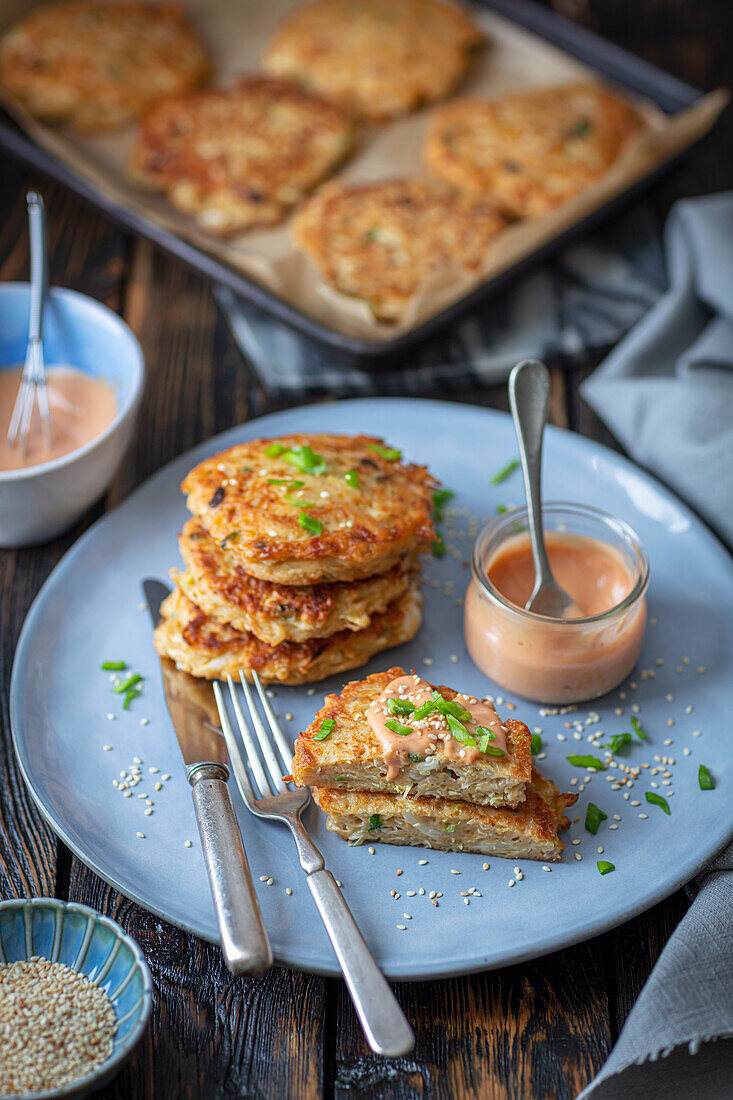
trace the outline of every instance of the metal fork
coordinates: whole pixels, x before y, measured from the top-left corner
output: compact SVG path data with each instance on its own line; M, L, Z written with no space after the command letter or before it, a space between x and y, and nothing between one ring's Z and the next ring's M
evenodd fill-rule
M26 195L29 223L31 267L29 329L26 356L19 388L7 434L7 443L12 446L19 442L22 455L26 453L31 429L34 406L37 402L41 419L45 448L51 450L51 422L43 348L43 315L46 290L47 270L45 235L45 208L41 196L32 191Z
M404 1055L414 1048L414 1034L397 1001L368 948L332 874L325 868L323 855L313 842L301 820L301 815L311 798L309 789L293 788L284 781L283 774L289 774L292 764L292 753L256 672L251 673L272 737L271 741L255 702L250 685L240 671L240 678L253 728L269 775L269 782L232 676L227 677L230 695L248 762L259 796L255 792L227 711L221 686L214 682L214 691L233 772L246 805L258 817L282 821L290 828L308 885L335 951L358 1016L370 1046L378 1054L389 1056ZM278 761L275 746L282 762Z

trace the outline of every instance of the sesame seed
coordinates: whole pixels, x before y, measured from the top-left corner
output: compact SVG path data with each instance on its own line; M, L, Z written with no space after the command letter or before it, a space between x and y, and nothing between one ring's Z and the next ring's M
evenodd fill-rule
M189 848L192 846L192 842L190 840L186 840L184 844L185 847Z
M291 896L293 893L292 889L289 887L288 886L285 890L286 895Z
M451 869L450 873L454 875L460 875L461 872L459 870L455 869Z
M412 890L406 892L406 896L411 897L417 896L416 895L416 891Z
M423 659L422 657L422 663L427 666L431 666L434 662L433 658L428 657L424 657Z
M701 732L700 730L696 730L692 732L692 736L695 737L697 737L701 736Z
M583 858L581 854L576 852L575 854L574 852L574 858L578 861L582 861L582 857Z
M412 919L412 916L408 913L404 912L403 915L403 919L410 920Z
M648 819L648 815L645 813L639 813L638 816L641 819Z
M145 834L139 831L136 834L137 837L140 838L144 839L145 838Z
M551 872L552 869L547 865L543 865L542 868L543 871L547 872Z
M691 753L691 750L687 747L686 746L683 750L683 754L688 757Z
M458 655L454 654L450 654L450 659L452 663L456 663L460 660L459 659Z
M421 859L417 862L419 866L424 866L428 864L430 862L426 859Z
M110 745L104 745L103 747L103 751L112 751L113 747Z
M375 854L375 850L373 846L369 846L368 850L369 854L373 855Z
M604 852L604 848L602 845L598 845L596 850L599 854L603 854Z
M271 886L274 885L274 879L271 877L270 877L266 880L267 884L267 885Z
M142 726L146 726L150 723L150 719L148 718L141 718L140 721L140 725Z
M112 721L116 719L116 715L112 713L108 713L106 717L107 717L108 720Z
M483 866L483 870L489 870L490 865L486 862L484 862L482 866Z
M404 931L406 930L406 925L402 924L397 924L396 927L397 930Z

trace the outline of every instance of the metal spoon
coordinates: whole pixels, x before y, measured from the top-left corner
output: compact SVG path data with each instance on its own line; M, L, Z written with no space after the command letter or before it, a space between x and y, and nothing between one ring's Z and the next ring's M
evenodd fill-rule
M535 571L535 583L530 597L525 606L526 610L551 618L577 617L578 610L574 600L557 583L553 576L547 555L544 538L541 501L541 473L542 439L549 406L550 376L547 367L539 360L526 360L515 366L509 378L509 398L518 441L525 489L531 545Z

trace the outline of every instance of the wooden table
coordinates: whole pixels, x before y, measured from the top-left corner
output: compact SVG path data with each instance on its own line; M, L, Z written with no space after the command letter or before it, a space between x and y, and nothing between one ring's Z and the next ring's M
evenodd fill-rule
M154 977L155 999L150 1030L131 1061L100 1097L122 1100L243 1097L294 1098L347 1097L424 1098L572 1098L601 1067L662 947L687 906L681 891L642 916L593 941L524 965L454 980L397 986L397 994L418 1035L412 1056L385 1061L369 1053L342 982L276 968L258 982L235 981L224 968L219 950L159 921L105 885L64 847L42 820L22 782L11 747L7 699L14 647L25 615L43 580L86 526L167 461L211 435L273 406L234 347L205 281L147 245L124 234L62 188L7 160L0 170L0 280L25 280L29 276L24 194L29 187L40 188L48 201L52 283L88 293L122 314L142 342L150 377L134 446L106 498L65 537L43 547L0 553L2 710L0 737L0 897L50 895L85 903L120 921L142 946ZM559 10L705 90L732 77L733 6L722 0L556 0ZM661 222L672 200L733 187L733 112L728 111L712 136L651 193ZM552 420L611 445L615 444L578 395L579 384L602 356L553 364ZM504 386L456 395L460 400L507 408Z

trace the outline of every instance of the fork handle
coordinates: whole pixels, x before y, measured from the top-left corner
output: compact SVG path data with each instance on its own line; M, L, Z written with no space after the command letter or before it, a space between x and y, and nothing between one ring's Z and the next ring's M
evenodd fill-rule
M273 957L260 912L239 828L226 779L227 769L217 764L204 764L191 771L189 778L205 863L219 929L223 956L230 971L237 976L260 977L271 968Z
M415 1039L414 1034L391 989L377 965L331 872L325 869L312 872L306 879L337 957L358 1016L370 1046L376 1053L392 1057L409 1053L414 1047Z

